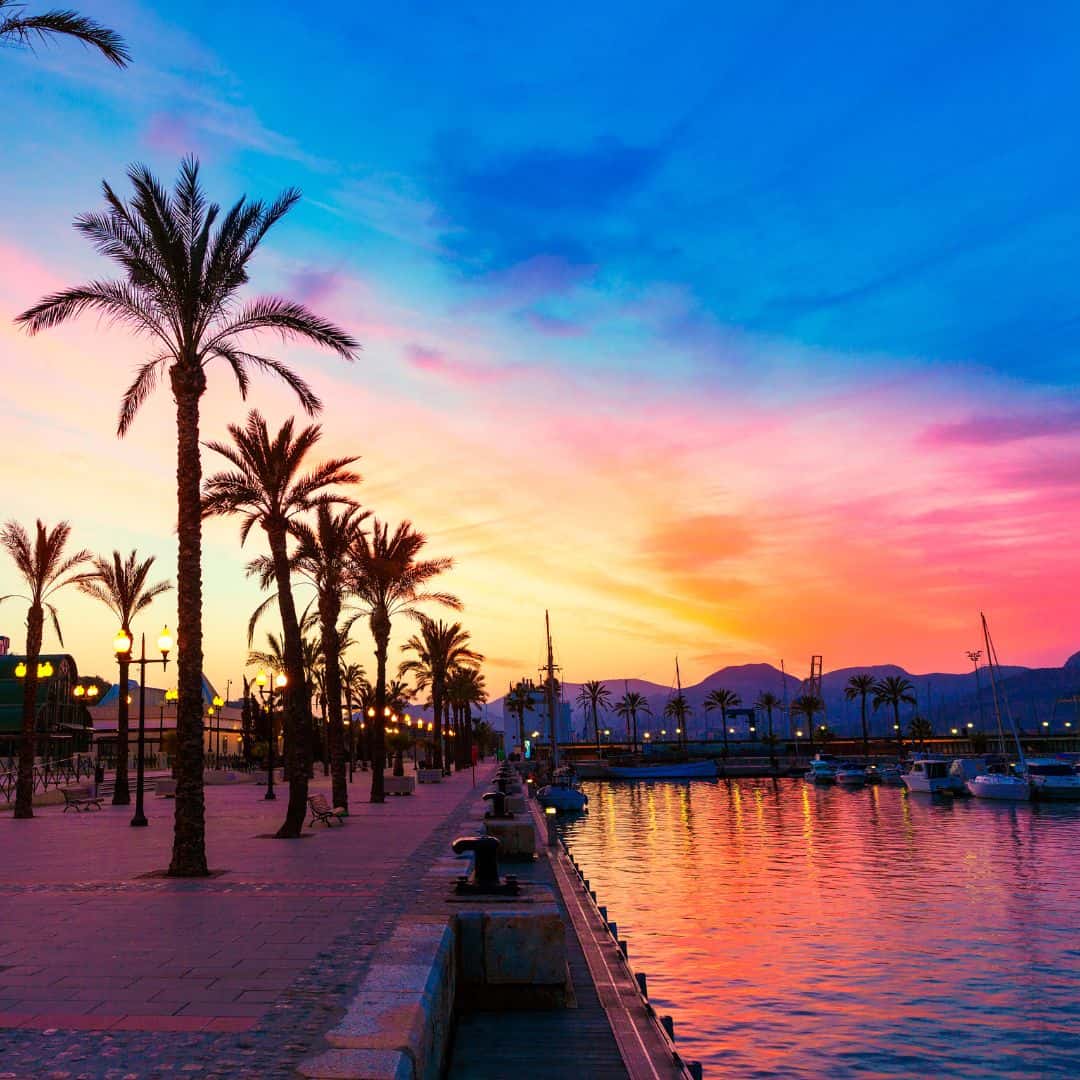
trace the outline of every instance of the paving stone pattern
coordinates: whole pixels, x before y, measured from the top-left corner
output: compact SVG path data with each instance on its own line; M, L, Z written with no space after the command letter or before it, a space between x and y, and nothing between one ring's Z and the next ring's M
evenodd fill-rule
M226 873L199 882L145 876L168 865L173 802L148 799L149 829L130 829L130 807L106 807L100 814L63 814L59 807L42 808L26 823L0 814L0 1080L150 1080L169 1077L290 1078L297 1062L322 1044L321 1035L336 1023L378 943L401 914L421 903L426 868L445 857L473 802L470 773L466 772L376 807L366 802L370 774L358 773L352 788L352 815L342 829L311 828L302 842L263 839L277 827L285 810L284 788L276 803L266 803L257 784L206 788L210 866ZM319 777L312 789L328 793L328 782ZM478 770L478 784L492 771L488 765Z

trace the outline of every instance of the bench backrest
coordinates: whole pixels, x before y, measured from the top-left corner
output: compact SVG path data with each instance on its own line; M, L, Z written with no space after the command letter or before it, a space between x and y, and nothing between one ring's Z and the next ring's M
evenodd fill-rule
M317 795L309 798L309 802L313 810L320 812L330 811L331 807L323 795Z
M90 787L78 787L72 788L61 789L66 800L79 799L85 799L94 796Z

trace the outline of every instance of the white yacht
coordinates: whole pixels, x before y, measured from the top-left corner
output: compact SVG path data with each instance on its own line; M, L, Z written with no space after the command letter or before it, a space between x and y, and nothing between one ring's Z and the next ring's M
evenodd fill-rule
M1030 784L1031 796L1036 799L1080 801L1080 777L1067 762L1051 758L1030 758L1027 763L1026 775Z
M903 783L910 792L937 793L956 790L958 782L950 773L950 761L945 758L927 756L915 759L911 764L909 771L903 775Z
M1029 801L1031 796L1031 787L1027 780L1011 773L985 773L967 781L966 786L969 793L976 798L991 799L1005 801Z

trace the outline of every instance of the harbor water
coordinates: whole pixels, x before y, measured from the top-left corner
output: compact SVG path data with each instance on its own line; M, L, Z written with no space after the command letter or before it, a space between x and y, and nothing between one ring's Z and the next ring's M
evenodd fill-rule
M1080 805L1008 805L910 794L892 787L818 788L797 779L634 783L586 782L590 812L563 823L563 836L629 946L631 965L647 974L650 998L659 1013L674 1014L679 1052L704 1064L706 1077L1077 1077L1080 1067Z

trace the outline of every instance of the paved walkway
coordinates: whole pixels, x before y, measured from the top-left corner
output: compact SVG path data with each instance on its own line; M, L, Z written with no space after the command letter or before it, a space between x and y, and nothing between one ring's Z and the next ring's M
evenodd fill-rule
M303 841L265 839L279 825L286 802L265 803L259 784L206 788L210 868L226 872L207 880L174 880L150 875L168 865L173 802L148 799L148 829L130 829L130 806L77 814L48 806L26 823L0 814L0 1078L143 1079L163 1077L286 1077L319 1040L363 972L374 945L415 898L420 875L447 847L472 803L470 774L466 772L376 807L365 801L370 775L358 772L352 791L353 811L344 828L307 830ZM327 791L328 781L318 778L312 790Z

